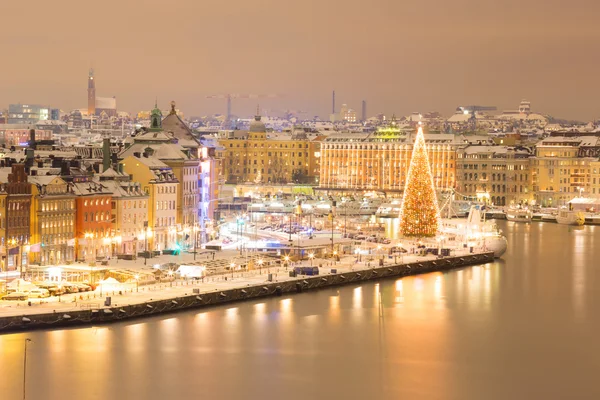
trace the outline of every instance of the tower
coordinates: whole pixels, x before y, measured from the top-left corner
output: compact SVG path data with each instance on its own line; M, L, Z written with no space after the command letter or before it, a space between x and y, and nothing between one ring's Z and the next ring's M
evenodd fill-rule
M335 90L333 90L332 95L332 114L335 114Z
M366 115L367 113L367 107L366 100L364 100L363 99L362 104L361 120L362 122L366 121L367 117Z
M91 116L95 115L96 107L96 96L95 89L94 70L90 68L89 72L88 81L88 115Z
M419 126L413 149L403 196L403 201L400 213L400 231L403 236L410 237L434 237L439 229L440 217L435 189L423 133L422 127Z
M162 129L162 113L158 107L156 101L155 103L155 107L151 112L150 120L151 119L150 131L161 131ZM174 109L174 105L173 103L173 107Z

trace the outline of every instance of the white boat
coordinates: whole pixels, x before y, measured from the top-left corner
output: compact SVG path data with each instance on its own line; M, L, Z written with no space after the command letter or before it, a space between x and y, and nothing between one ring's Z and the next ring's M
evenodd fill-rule
M532 222L533 212L529 208L520 206L513 207L512 206L507 208L506 213L506 219L510 221L519 222Z
M590 225L600 225L600 214L596 213L585 213L585 224Z
M572 225L579 226L584 225L585 221L585 215L582 211L570 210L566 208L560 208L556 217L556 222L560 224L568 225Z
M377 217L384 218L399 218L400 214L401 204L401 200L395 200L391 203L385 203L380 205L377 210L375 214Z
M494 258L500 258L507 250L507 240L499 229L494 220L487 220L482 216L481 212L476 206L472 206L469 213L467 220L447 219L442 220L442 233L449 235L449 237L469 247L477 247L494 252Z

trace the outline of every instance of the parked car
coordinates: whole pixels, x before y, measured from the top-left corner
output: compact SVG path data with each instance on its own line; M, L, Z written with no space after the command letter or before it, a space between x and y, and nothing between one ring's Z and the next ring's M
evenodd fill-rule
M48 290L49 294L52 296L58 296L66 293L66 292L63 288L59 288L56 284L52 283L36 283L36 286Z
M28 294L23 292L12 292L2 297L2 300L27 300L28 298Z
M88 285L83 283L78 283L73 283L73 285L77 287L80 293L81 292L90 291L92 290L91 286Z
M48 290L43 288L36 288L38 289L33 289L29 291L29 298L43 298L50 297L50 294Z

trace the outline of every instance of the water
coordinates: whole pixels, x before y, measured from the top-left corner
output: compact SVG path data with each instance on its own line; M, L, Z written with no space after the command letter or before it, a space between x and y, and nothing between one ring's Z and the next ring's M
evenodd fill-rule
M26 337L33 339L28 352L27 399L83 399L340 399L600 399L600 347L598 343L600 328L600 227L571 228L554 224L526 224L500 223L510 243L504 259L488 265L362 285L244 303L109 326L0 336L0 400L22 399L23 344ZM379 291L382 295L383 319L379 314Z

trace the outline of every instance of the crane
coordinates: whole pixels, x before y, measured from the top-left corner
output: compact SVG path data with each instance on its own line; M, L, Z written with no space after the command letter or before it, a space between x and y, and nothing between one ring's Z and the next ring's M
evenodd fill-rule
M278 98L279 96L275 94L218 94L206 96L206 98L213 99L227 99L227 105L226 122L228 123L231 118L231 103L232 99L250 99L273 98Z

